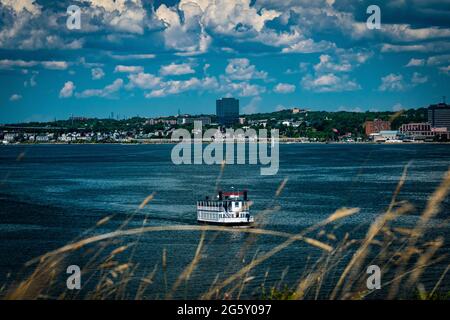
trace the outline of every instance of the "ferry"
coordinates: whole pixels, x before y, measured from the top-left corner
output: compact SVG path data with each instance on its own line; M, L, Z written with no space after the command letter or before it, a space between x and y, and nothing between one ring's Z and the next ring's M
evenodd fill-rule
M214 200L207 197L203 200L197 201L197 220L199 223L212 224L226 226L233 226L250 227L254 222L254 218L250 213L249 206L250 208L250 202L248 198L248 192L245 190L241 192L235 191L227 192L219 191Z

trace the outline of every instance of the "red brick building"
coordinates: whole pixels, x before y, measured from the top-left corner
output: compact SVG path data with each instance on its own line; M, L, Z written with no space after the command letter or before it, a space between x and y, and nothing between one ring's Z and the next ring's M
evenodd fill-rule
M365 129L365 133L368 137L371 134L375 133L379 133L381 131L391 130L391 125L389 121L379 120L381 119L376 119L372 121L366 121L364 125Z

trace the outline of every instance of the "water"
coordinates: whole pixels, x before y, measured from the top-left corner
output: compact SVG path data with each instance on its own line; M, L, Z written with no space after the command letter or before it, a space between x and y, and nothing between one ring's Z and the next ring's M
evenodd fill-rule
M93 232L106 232L115 230L128 214L132 213L149 194L156 192L154 200L136 216L130 227L141 227L143 216L148 215L148 225L196 224L195 201L213 192L220 166L194 165L173 165L170 159L171 145L17 145L0 147L0 280L5 280L7 273L17 273L27 260L65 244L96 224L103 217L114 214L114 220ZM361 212L339 223L340 230L362 235L366 227L388 206L405 164L411 162L407 180L398 200L408 200L415 206L417 215L423 209L429 196L439 184L450 163L450 147L446 145L401 145L288 144L280 146L280 169L276 176L260 176L260 166L240 165L226 165L221 182L222 188L227 189L233 186L248 189L250 198L254 201L253 214L273 205L280 205L280 210L270 215L267 228L280 231L295 233L324 219L335 210L344 206L361 208ZM187 289L177 293L178 297L196 298L208 288L217 274L231 274L245 264L236 255L249 236L245 234L219 234L211 232L206 234L207 247ZM158 232L143 235L135 257L144 271L152 270L157 263L160 268L162 249L167 249L168 283L172 283L192 258L200 237L199 232ZM308 262L307 257L318 257L321 251L302 243L297 243L282 251L254 271L255 283L268 271L267 284L274 284L284 276L286 284L298 278ZM258 238L248 251L245 263L257 252L266 252L281 242L280 238L264 236ZM448 197L442 205L443 211L430 225L448 240L448 228L442 228L443 221L449 218L450 203ZM158 272L146 298L162 297L165 289L162 272ZM436 283L442 269L437 267L424 275L424 282L430 285ZM250 284L243 297L258 296L257 285ZM279 198L273 199L277 188L286 177L288 181ZM415 221L414 215L402 219L407 226ZM450 290L448 278L443 285ZM82 261L67 261L78 264Z

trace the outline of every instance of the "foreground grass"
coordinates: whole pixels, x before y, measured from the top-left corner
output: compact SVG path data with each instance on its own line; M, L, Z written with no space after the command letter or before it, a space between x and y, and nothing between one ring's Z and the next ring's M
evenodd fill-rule
M272 236L282 240L269 251L255 254L252 259L230 275L219 274L211 283L209 289L200 295L198 299L240 299L249 283L254 283L256 268L276 257L277 253L299 242L309 245L322 252L319 258L310 262L296 282L287 284L281 280L277 286L267 286L265 282L266 276L262 277L258 298L265 299L396 299L450 299L450 293L440 291L449 270L449 257L442 249L448 244L442 236L434 236L428 225L441 211L441 205L448 195L450 188L450 170L446 173L440 185L430 197L425 208L412 228L399 225L398 218L413 212L414 208L409 202L396 200L406 180L408 167L406 167L387 208L369 227L364 237L355 239L348 232L339 239L333 232L335 225L341 220L359 213L359 208L342 208L333 213L326 219L295 234L275 231L266 228L268 216L280 209L274 204L259 214L255 229L235 229L217 226L180 225L164 226L146 226L148 217L144 216L141 227L129 228L130 221L153 200L154 194L146 198L134 213L127 218L116 231L82 238L27 262L25 275L4 284L0 289L0 297L6 299L143 299L151 295L157 298L170 299L178 296L180 291L185 291L185 297L189 297L188 286L194 272L203 261L202 256L208 245L205 241L205 233L246 233L248 237L237 256L243 256L255 244L257 237ZM171 284L168 280L167 250L163 250L160 263L152 267L139 265L139 261L133 261L137 247L145 233L168 232L200 232L200 239L191 261ZM66 279L65 268L70 257L81 253L89 258L82 271L84 279L88 279L89 289L78 293L61 288L61 279ZM448 265L433 287L425 289L421 281L428 268L437 264ZM368 289L366 268L370 265L380 266L382 279L382 290ZM165 289L161 292L155 292L152 286L157 275L163 276ZM91 231L111 221L112 215L99 221ZM129 285L144 270L149 271L143 276L139 276L138 285L132 289ZM275 193L276 199L281 193L288 180L284 180ZM448 226L448 216L441 227ZM340 272L336 278L336 269Z

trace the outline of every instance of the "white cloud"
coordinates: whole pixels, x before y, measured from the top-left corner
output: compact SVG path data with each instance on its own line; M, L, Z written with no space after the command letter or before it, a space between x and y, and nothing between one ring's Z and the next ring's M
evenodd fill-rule
M252 114L257 112L259 108L260 104L262 100L261 97L257 96L255 97L253 97L247 105L243 107L242 112L245 114Z
M21 13L25 11L34 15L38 15L41 11L41 7L37 4L36 5L36 0L0 0L0 4L10 8L11 9L16 13Z
M446 75L450 75L450 65L442 67L439 68L440 72L446 74Z
M202 18L203 13L200 7L193 0L192 2L183 4L180 2L177 8L168 7L163 3L156 11L156 18L164 22L165 28L163 32L163 35L166 48L186 53L190 55L202 53L207 51L212 40L212 38L206 33ZM183 17L183 21L179 16L178 12L182 13Z
M338 109L338 111L353 112L355 112L360 113L364 111L359 107L352 107L340 106Z
M425 62L425 60L423 59L419 59L411 58L407 65L405 66L408 67L415 67L424 66Z
M80 93L75 94L77 98L81 98L98 97L108 98L112 97L114 93L118 92L123 86L123 80L119 78L112 83L112 84L108 85L101 89L89 89L85 90Z
M171 7L161 4L156 11L156 17L165 23L165 29L163 33L166 47L187 54L199 54L207 51L212 41L210 34L217 34L231 36L235 36L238 34L244 34L261 33L265 27L266 22L272 20L281 15L281 13L274 10L268 10L263 8L260 10L252 6L250 0L236 0L232 1L218 0L214 1L200 0L182 0L175 6Z
M284 93L282 94L290 93L294 92L296 88L296 86L291 84L283 83L279 83L274 87L274 91L278 93Z
M89 3L89 9L85 13L94 18L94 17L106 25L117 31L135 34L143 34L147 15L146 16L146 11L142 4L141 0L81 0Z
M312 39L306 39L298 42L287 47L282 49L283 54L284 53L308 53L323 52L332 49L336 47L335 44L327 41L322 40L318 42L316 42Z
M73 93L76 87L72 81L67 81L64 85L62 89L60 90L59 97L62 98L68 98L73 96Z
M162 76L175 75L180 75L191 74L195 73L195 71L189 63L184 63L178 64L172 63L168 65L161 66L160 71L159 71Z
M399 103L395 104L392 108L392 109L394 112L398 112L404 110L404 108L401 103Z
M392 52L396 53L401 52L423 52L427 53L434 52L445 52L450 50L450 43L445 41L435 41L433 42L429 42L422 44L395 45L389 44L383 44L381 52Z
M446 64L450 63L450 54L446 54L444 55L432 56L427 59L427 65L431 65L432 66Z
M30 86L31 87L35 87L37 85L36 78L39 73L38 71L33 71L33 73L29 80L24 82L24 86L26 87ZM23 74L28 74L28 70L24 69L21 70L23 71L27 71Z
M340 63L339 64L331 62L331 57L328 55L321 55L319 59L320 59L320 62L314 66L314 70L317 72L347 72L351 70L352 69L352 65L350 63L346 62Z
M142 89L152 89L157 87L161 82L161 78L155 76L151 74L141 72L136 74L131 74L128 76L129 82L127 85L127 89L139 88Z
M414 72L411 80L412 84L416 85L426 83L428 81L428 77L421 74L417 72Z
M263 71L258 71L254 65L250 64L250 61L246 58L239 58L235 59L230 59L225 71L229 79L234 80L240 80L263 79L267 79L267 72Z
M16 101L21 100L22 98L22 96L18 94L14 94L10 96L9 100L13 102Z
M381 79L382 83L380 85L378 89L381 91L402 91L406 89L406 85L404 82L403 76L399 74L396 74L392 73L382 78Z
M142 73L144 70L145 69L141 66L133 66L117 65L115 68L114 72L117 73Z
M109 56L114 59L119 60L140 60L153 59L157 56L154 54L132 54L124 55L110 54Z
M102 79L105 75L103 69L99 68L94 68L92 69L91 70L91 75L93 80L97 80Z
M354 80L350 80L346 75L341 76L337 76L332 73L328 73L323 75L318 75L314 77L310 75L304 76L301 82L304 89L311 91L318 92L333 92L352 91L361 89L360 85L355 82Z
M32 61L18 60L2 59L4 60L0 60L0 69L26 68L40 66L46 69L55 70L64 70L68 68L68 63L64 61Z
M227 93L225 94L229 94L233 93L241 97L246 97L257 96L265 92L266 88L262 86L254 84L251 84L247 82L241 82L237 83L233 82L225 82L227 83L221 85L220 87L220 91Z
M177 94L188 91L214 91L218 89L219 85L215 77L206 77L202 79L194 77L186 80L172 80L164 82L160 82L157 87L145 95L146 98L151 98L164 97L170 95Z

